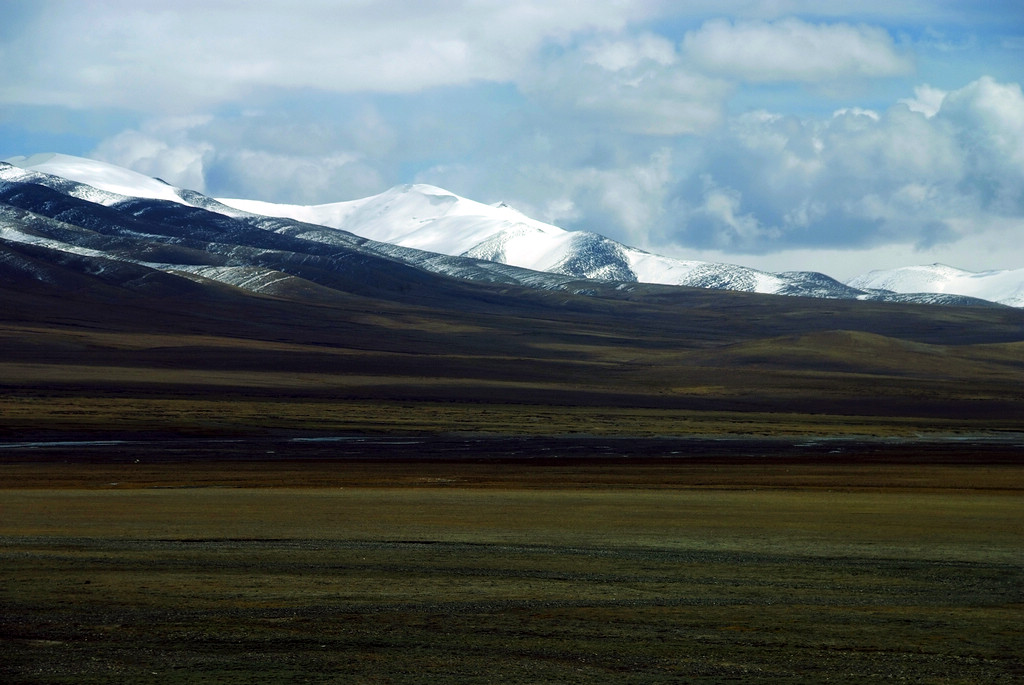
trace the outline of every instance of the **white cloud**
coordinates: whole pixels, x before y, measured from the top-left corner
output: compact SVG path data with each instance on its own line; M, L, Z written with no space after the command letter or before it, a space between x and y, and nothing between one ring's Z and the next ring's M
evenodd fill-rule
M649 34L614 39L600 38L567 51L558 58L539 66L533 76L523 79L521 86L532 98L566 112L572 112L599 125L632 133L669 136L706 132L722 122L725 99L733 88L728 82L706 76L681 63L674 47L669 41Z
M880 117L878 113L872 110L855 107L850 108L844 108L837 110L833 113L833 117L849 115L858 116L865 116L876 121L880 121Z
M824 172L847 178L850 183L856 183L848 191L868 188L891 189L895 183L905 179L937 183L958 181L964 172L963 159L967 151L960 148L955 137L947 127L901 107L894 107L881 116L872 117L850 112L835 117L827 123L821 134L825 145L820 155L825 166Z
M711 21L685 36L682 55L672 40L656 33L626 31L633 22L649 22L678 11L656 2L577 3L572 0L524 0L512 4L498 0L454 0L442 3L386 1L217 3L182 0L172 5L144 0L108 0L104 2L40 2L38 13L4 49L5 68L0 75L0 100L12 103L92 107L121 107L164 114L208 111L221 103L242 101L269 90L347 93L405 93L484 82L515 83L525 92L560 96L559 103L588 113L619 118L631 133L674 135L705 131L720 122L723 103L733 89L727 79L803 81L903 73L909 64L883 29L843 24L809 24L793 18L772 23Z
M597 65L609 72L615 72L634 69L648 63L664 66L671 65L677 61L676 49L672 42L662 37L647 33L639 36L632 40L612 39L597 40L582 47L585 63Z
M209 116L159 118L149 121L139 129L125 130L101 142L91 154L94 158L120 165L164 180L173 185L221 196L228 194L249 199L310 204L365 196L379 191L383 182L378 171L365 162L363 154L353 150L326 150L317 146L305 154L274 149L280 135L312 135L308 128L297 131L282 131L270 122L264 136L253 136L249 143L264 144L263 148L236 144L234 139L225 137L224 129L238 128Z
M262 150L239 149L221 152L208 161L207 172L209 176L229 178L232 190L243 198L302 204L318 204L329 198L340 200L364 197L379 191L382 182L377 172L358 155L342 152L329 155L305 156L274 153ZM222 198L225 193L215 188L211 191Z
M570 0L524 0L512 4L497 0L454 0L442 3L349 0L345 2L266 0L260 3L183 0L170 4L148 0L117 0L72 2L40 2L37 14L4 49L5 67L0 77L0 100L25 104L45 104L77 107L109 106L183 112L241 98L259 88L312 89L339 92L412 92L438 86L514 79L544 43L564 39L577 32L617 30L650 10L641 3L599 3L583 5Z
M1012 183L1017 186L1018 195L1024 191L1024 111L1024 95L1019 84L1001 84L988 77L983 77L963 88L949 93L944 100L937 117L956 126L960 139L965 147L972 146L976 164L996 178L991 179L998 183Z
M765 228L754 215L748 212L741 214L742 196L740 192L732 188L721 187L706 175L703 180L706 187L704 191L702 201L690 215L690 220L696 222L706 221L713 226L713 243L721 249L740 247L758 242L767 237L770 238L779 235L778 229Z
M694 64L707 71L753 82L794 81L813 82L849 78L897 76L909 73L913 67L912 61L898 51L890 35L883 29L866 25L834 24L813 24L793 18L772 22L758 21L732 22L722 19L707 21L700 29L687 33L683 40L683 54Z
M925 247L909 242L893 242L864 248L843 246L844 247L785 248L764 254L739 254L733 251L717 249L695 249L688 246L664 245L661 253L679 258L741 264L750 267L773 272L797 270L815 270L843 281L876 269L888 269L911 265L941 263L973 271L1020 268L1019 256L1012 247L1015 235L1024 230L1024 221L1004 222L1002 228L989 227L970 236L950 243Z
M574 180L575 194L596 201L597 207L589 206L587 214L608 213L614 222L624 230L626 240L641 247L645 246L651 227L660 221L665 210L665 202L672 179L672 155L668 149L660 149L645 160L624 168L610 170L588 169L578 174Z
M173 185L202 192L206 190L204 170L204 158L212 152L213 148L208 142L189 141L187 133L190 129L209 123L209 117L189 117L155 120L142 130L126 130L101 142L91 154L95 158L132 169L141 173L160 178Z
M704 143L700 173L677 185L675 204L681 209L675 229L665 233L665 244L689 245L699 251L730 251L735 255L762 255L758 260L771 260L770 254L803 250L872 252L890 247L905 257L942 259L971 268L979 263L965 264L968 255L998 255L998 244L1015 251L1017 242L1008 226L1020 226L1024 215L1024 98L1019 87L983 78L947 95L937 113L929 117L900 103L884 112L863 112L852 108L822 120L753 113L730 120L729 128Z
M947 93L940 89L934 88L926 84L914 88L914 97L910 98L900 99L898 102L905 104L912 111L919 112L930 118L938 112Z

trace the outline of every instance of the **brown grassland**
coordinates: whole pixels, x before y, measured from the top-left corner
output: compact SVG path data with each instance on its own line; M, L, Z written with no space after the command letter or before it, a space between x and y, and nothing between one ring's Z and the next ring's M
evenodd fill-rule
M1024 312L1003 308L888 305L651 288L583 296L448 282L380 297L320 293L317 300L256 297L218 286L186 296L119 289L68 271L51 276L61 286L15 284L0 290L0 683L845 682L1006 683L1024 681Z
M1024 564L1024 467L1015 463L921 465L850 460L825 464L810 460L607 460L594 463L454 461L349 461L330 458L241 462L153 462L139 451L140 463L99 460L5 463L0 494L0 677L6 682L757 682L1015 682L1024 676Z

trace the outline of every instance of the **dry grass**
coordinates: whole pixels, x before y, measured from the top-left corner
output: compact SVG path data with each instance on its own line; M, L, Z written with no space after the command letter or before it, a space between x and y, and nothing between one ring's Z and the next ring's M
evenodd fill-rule
M293 463L252 466L160 464L7 465L4 481L30 487L0 489L0 676L7 682L467 682L801 682L816 681L1011 682L1022 677L1024 550L1024 467L1012 466L761 465L598 465L570 468L549 465ZM63 488L38 487L64 468ZM124 485L96 482L120 471ZM303 476L318 487L294 487Z
M689 435L869 436L916 436L922 433L963 434L1020 430L1019 420L995 418L888 417L757 411L710 411L648 407L594 406L561 406L546 404L511 404L499 401L421 401L300 399L290 397L257 399L231 398L226 399L68 396L40 393L36 396L0 397L0 434L19 435L36 432L96 433L128 431L179 432L189 434L237 434L282 431L317 431L327 433L423 433L452 432L494 434L555 435L583 434L629 436ZM488 394L501 396L500 389Z
M532 291L498 292L462 283L464 297L419 303L344 297L322 304L225 294L193 301L116 299L117 305L75 301L99 296L99 292L34 296L0 287L4 315L0 321L0 437L13 439L34 433L143 431L246 435L285 430L387 432L638 435L902 435L1020 430L1024 401L1019 381L1024 365L1020 312L1009 309L886 306L644 287L635 302L613 289L600 298Z

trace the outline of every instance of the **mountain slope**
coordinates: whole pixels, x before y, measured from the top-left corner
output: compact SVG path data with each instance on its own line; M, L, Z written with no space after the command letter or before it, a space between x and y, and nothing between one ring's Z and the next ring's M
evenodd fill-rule
M119 200L116 196L125 196L181 202L177 189L161 180L152 178L125 168L88 159L57 153L40 153L28 157L20 156L4 160L9 164L26 170L67 179L83 185L75 190L80 198L108 205Z
M775 275L740 266L673 259L644 252L588 232L571 232L532 219L505 205L491 206L462 198L430 185L402 185L370 198L318 206L283 205L236 199L220 199L223 204L254 213L292 218L337 228L380 241L452 255L467 256L580 278L719 288L750 292L803 294L798 278ZM865 294L836 282L824 297L852 297Z
M1024 371L1024 311L1011 308L944 307L798 298L638 284L625 288L597 283L591 295L450 279L378 259L356 264L347 289L339 279L328 287L297 278L271 295L106 258L72 253L36 244L0 243L0 439L81 439L139 434L261 435L267 433L461 432L686 436L696 434L904 435L1019 430L1024 404L1018 381Z
M219 199L222 204L261 215L286 217L340 229L376 240L445 254L471 257L579 278L674 285L810 297L952 304L980 304L985 297L968 292L918 290L913 293L840 282L818 272L769 273L737 265L668 258L633 248L593 233L568 231L532 219L505 205L491 206L462 198L434 186L420 184L395 187L378 195L352 201L312 206L290 205L238 199Z
M183 191L177 201L118 195L59 177L0 164L0 241L38 246L104 262L107 270L110 262L129 263L188 278L214 280L255 292L274 294L284 288L319 286L344 290L383 288L395 280L392 275L406 269L411 281L422 280L423 271L446 272L468 280L546 288L567 288L573 279L469 259L455 258L374 242L344 232L290 220L251 215L231 210L199 194ZM362 274L367 264L381 264L376 276L369 280Z
M317 206L282 205L248 200L216 200L112 165L64 155L53 154L11 159L15 166L0 167L0 181L37 184L66 195L143 218L178 213L178 226L231 223L305 241L299 252L322 254L341 247L401 261L423 269L464 279L547 288L593 288L572 283L580 279L616 282L635 282L821 298L978 305L986 302L963 294L893 292L889 289L857 288L816 272L769 273L735 265L675 259L648 253L589 232L570 232L530 218L505 205L488 206L428 185L399 186L369 198ZM266 264L216 264L176 270L263 290L284 280ZM248 247L293 249L293 244L264 235L255 242L248 237ZM154 202L189 207L192 215L165 207L157 209ZM233 241L231 228L217 243ZM193 218L204 210L202 221ZM226 218L210 218L210 212ZM129 259L123 251L118 258Z
M890 270L876 270L851 279L847 284L854 288L886 290L896 293L942 293L968 296L1016 307L1024 307L1024 269L972 272L940 264L904 267Z

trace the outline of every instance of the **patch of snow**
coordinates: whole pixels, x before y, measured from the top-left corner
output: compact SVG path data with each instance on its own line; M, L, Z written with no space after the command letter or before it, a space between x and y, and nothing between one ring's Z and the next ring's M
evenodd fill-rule
M483 250L482 243L500 240L507 264L543 270L543 263L558 261L547 253L567 238L569 232L554 226L530 219L507 205L493 206L462 198L437 187L424 184L396 186L376 196L344 202L310 206L280 204L218 197L222 204L247 212L296 220L343 230L376 241L455 256L460 255L475 256L474 249Z
M780 292L785 285L785 281L777 275L759 271L754 271L755 284L752 292L767 294L776 294Z
M972 272L941 264L931 264L872 271L854 278L846 283L851 286L862 289L886 290L901 294L936 293L973 297L1016 307L1024 307L1024 269Z
M4 161L16 167L26 170L49 174L88 185L97 189L122 196L164 200L182 203L174 187L161 181L128 169L99 161L57 153L42 153L27 157L21 156L13 157ZM101 199L81 198L108 204Z
M283 272L268 268L245 266L219 266L164 264L147 263L145 265L172 273L220 282L256 293L270 292L276 284L294 278L290 275Z
M48 238L27 233L9 225L0 225L0 239L23 244L33 245L84 256L113 259L108 253L101 251L83 247Z

